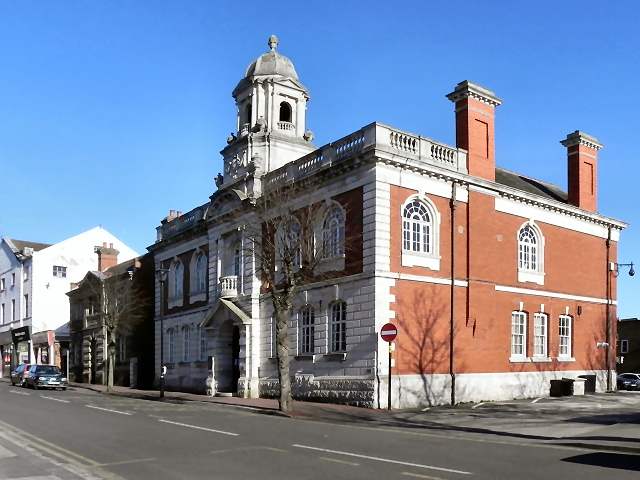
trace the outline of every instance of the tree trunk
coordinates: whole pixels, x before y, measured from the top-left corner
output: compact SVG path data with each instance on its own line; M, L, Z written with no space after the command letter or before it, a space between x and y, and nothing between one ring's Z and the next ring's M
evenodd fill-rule
M109 332L107 335L108 340L107 353L107 390L108 392L112 391L114 383L114 374L116 349L115 348L115 336L113 332Z
M291 387L290 368L290 343L288 331L288 320L290 317L290 309L286 311L276 311L276 346L278 369L278 375L280 388L279 407L279 411L291 411L293 407L293 403Z

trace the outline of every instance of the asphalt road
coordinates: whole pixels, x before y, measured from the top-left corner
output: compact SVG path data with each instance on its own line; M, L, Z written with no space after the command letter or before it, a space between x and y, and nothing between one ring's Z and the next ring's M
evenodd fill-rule
M593 479L612 476L617 480L636 479L640 470L640 456L611 452L587 451L568 447L545 445L532 440L507 437L503 439L471 432L447 432L432 430L313 422L260 413L256 410L199 402L161 402L106 395L81 389L62 391L35 391L1 384L0 392L0 478L19 478L15 461L2 460L2 443L10 440L20 456L25 469L24 478L36 479L41 477L26 471L35 456L41 464L47 458L58 470L43 470L42 480L85 478L126 479L304 479L408 479L412 478L452 480L461 479ZM60 473L59 465L67 465L71 468Z

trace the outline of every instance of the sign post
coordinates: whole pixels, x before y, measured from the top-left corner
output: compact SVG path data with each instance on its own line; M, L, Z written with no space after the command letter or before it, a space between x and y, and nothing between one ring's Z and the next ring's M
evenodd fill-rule
M386 323L381 329L380 333L382 340L389 343L389 348L388 369L389 373L388 380L388 410L392 409L391 408L391 380L392 358L392 343L395 339L397 335L397 329L395 325L391 323Z

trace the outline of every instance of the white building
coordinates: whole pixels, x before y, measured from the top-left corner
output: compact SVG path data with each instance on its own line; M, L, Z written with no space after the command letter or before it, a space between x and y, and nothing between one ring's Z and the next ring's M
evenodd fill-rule
M2 373L7 374L10 364L14 366L24 362L42 363L55 361L55 330L69 321L69 297L65 294L91 270L100 270L98 248L108 246L119 251L118 261L126 261L139 255L103 228L96 227L90 230L53 245L3 238L0 247L0 347L2 351Z

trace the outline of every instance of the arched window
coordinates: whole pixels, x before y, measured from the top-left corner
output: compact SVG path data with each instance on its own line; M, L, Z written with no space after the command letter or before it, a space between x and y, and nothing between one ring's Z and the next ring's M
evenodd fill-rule
M292 110L290 105L286 102L281 102L279 112L279 121L285 122L289 122L289 124L292 120Z
M205 254L201 252L198 256L195 263L195 291L201 292L206 290L207 280L207 258Z
M173 274L172 293L172 297L180 297L183 295L184 273L184 267L181 261L177 260L173 265Z
M252 107L250 102L249 104L246 105L245 110L245 124L251 124L252 111Z
M315 346L314 344L315 324L315 313L313 307L307 306L302 309L299 313L299 328L300 350L300 354L304 355L313 354Z
M278 228L275 241L276 249L277 268L281 269L285 263L292 267L299 267L301 264L301 234L302 232L300 223L294 216L287 218L283 218Z
M336 205L329 210L324 219L322 230L322 257L329 258L344 255L345 249L344 245L345 241L345 217L344 212L340 206Z
M529 222L521 227L518 232L518 281L523 282L532 282L543 285L544 281L543 259L544 245L544 239L539 229L533 222Z
M528 225L520 229L518 238L519 258L519 268L525 270L538 271L538 241L535 233L531 227Z
M428 211L424 203L418 200L414 200L405 206L403 213L403 249L407 251L429 253L432 251L431 237L432 233L432 221Z
M439 270L440 265L439 246L439 227L440 217L433 203L426 198L420 198L415 196L408 198L402 207L402 266L418 266L424 267L434 270Z

